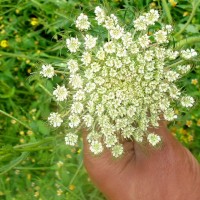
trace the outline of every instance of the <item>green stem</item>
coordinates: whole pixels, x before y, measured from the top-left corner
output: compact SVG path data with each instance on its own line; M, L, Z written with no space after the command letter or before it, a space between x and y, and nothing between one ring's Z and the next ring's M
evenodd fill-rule
M171 68L184 63L186 62L184 60L180 60L178 61L177 62L170 65L166 66L166 68Z
M169 23L172 24L173 21L172 18L169 7L168 6L168 2L167 4L166 0L162 0L162 5L167 17Z
M14 149L19 152L24 152L24 151L28 152L32 152L42 150L48 150L53 148L53 146L47 146L49 147L44 147L30 148L18 149Z
M0 175L2 175L9 171L15 167L28 157L29 153L30 152L23 152L19 157L13 160L8 164L0 168Z
M65 74L69 74L69 72L62 71L56 70L53 71L56 73Z
M36 148L43 144L46 144L50 142L55 141L55 139L60 138L64 137L62 136L64 135L58 135L54 137L48 137L40 141L36 142L35 142L24 144L14 146L13 149L19 151L19 149L21 149L20 151L24 151L28 149Z
M13 169L22 170L56 170L54 168L50 167L16 167Z
M19 58L17 57L33 60L38 60L36 61L40 60L38 59L43 60L42 57L46 58L50 58L58 61L66 61L66 59L54 56L53 56L43 53L39 55L38 53L38 55L34 57L34 53L33 56L29 56L28 54L28 56L24 54L6 52L0 51L0 56L3 55L11 57Z
M195 36L197 37L190 37L182 40L176 43L175 48L178 49L179 49L185 45L192 44L194 44L200 42L200 36Z
M27 128L27 129L31 130L31 128L29 126L18 119L7 113L1 110L0 109L0 113L16 121L20 124Z
M77 176L79 172L83 165L83 161L82 160L77 170L71 180L69 184L70 185L73 183Z
M179 36L187 27L190 23L196 12L196 10L198 7L200 3L200 0L198 0L196 4L193 5L193 7L192 12L188 20L184 26L182 28L176 35L175 33L175 37Z
M51 92L48 91L43 85L39 83L38 86L39 84L39 88L40 87L50 96L52 96Z
M52 95L43 85L39 83L39 85L38 83L39 87L41 87L48 95L52 97ZM63 107L58 101L57 103L62 109ZM53 96L53 100L55 100L56 101L54 97Z
M41 145L55 140L55 137L49 137L42 140L43 141L29 143L25 144L19 145L14 146L13 149L18 150L19 149L32 148L37 147Z

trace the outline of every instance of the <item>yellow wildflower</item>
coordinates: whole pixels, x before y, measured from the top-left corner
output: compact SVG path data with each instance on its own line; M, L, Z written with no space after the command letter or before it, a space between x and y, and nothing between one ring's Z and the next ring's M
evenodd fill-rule
M25 141L22 137L20 140L20 143L25 143Z
M156 7L156 3L155 2L151 2L153 3L150 3L150 8L155 8Z
M77 153L80 154L82 150L80 149L78 149Z
M59 168L63 166L65 164L61 161L59 161L58 160L57 165Z
M73 191L75 188L76 187L72 184L70 185L69 186L69 190Z
M31 18L31 22L30 22L32 26L37 26L39 23L37 18Z
M12 119L11 122L12 124L16 124L16 120Z
M174 8L177 4L177 2L173 0L169 0L169 2Z
M29 173L28 175L27 173L27 179L30 180L31 180L31 176L33 176Z
M188 137L188 141L190 142L194 140L192 139L194 139L192 135L190 135Z
M69 154L67 154L66 156L67 158L71 158L73 157Z
M177 114L179 114L179 110L177 108L175 111L175 114L179 115Z
M8 41L6 40L2 40L0 44L1 47L4 48L8 47Z
M39 196L39 192L37 190L34 194L34 197L38 197Z
M22 137L24 135L24 131L20 131L19 133Z
M184 135L188 133L187 132L185 129L181 128L179 132Z
M27 136L28 134L29 136L33 135L33 132L30 130L28 130L27 132Z
M187 120L186 123L186 124L189 128L190 126L191 128L192 122L191 120Z
M192 79L191 82L193 85L197 85L198 81L197 79Z
M186 143L188 143L187 139L183 136L182 135L180 139L182 139L180 140Z
M200 126L200 118L197 122L197 126Z
M183 13L183 15L184 17L189 15L189 11L188 13L187 11Z
M26 64L29 64L30 62L30 60L28 58L26 61Z
M57 192L57 196L61 196L63 192L61 189L58 189Z

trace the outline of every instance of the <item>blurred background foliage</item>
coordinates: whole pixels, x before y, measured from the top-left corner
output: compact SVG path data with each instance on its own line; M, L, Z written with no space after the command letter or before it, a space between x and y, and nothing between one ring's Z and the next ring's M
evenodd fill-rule
M94 17L93 12L94 7L101 4L110 11L116 13L125 23L130 24L134 18L136 13L152 8L160 9L163 21L167 23L172 23L175 29L174 42L178 42L180 48L185 47L193 47L200 53L199 35L200 31L200 15L199 0L123 0L102 1L72 0L0 0L0 114L0 199L11 200L31 199L52 200L56 199L77 200L103 200L104 198L100 193L92 184L83 166L82 157L82 144L72 149L66 146L63 141L65 131L61 129L51 131L46 121L51 109L56 109L56 105L52 102L48 91L53 91L53 86L62 80L63 76L57 76L53 82L48 80L42 80L35 76L29 76L35 73L43 63L52 63L57 64L62 63L67 55L67 51L65 47L65 40L67 36L75 34L74 21L77 15L82 12L86 13L90 18ZM172 132L183 144L189 148L200 162L200 111L199 107L200 91L200 64L197 59L196 65L188 75L181 79L181 85L185 91L196 99L196 105L193 109L187 110L176 109L179 118L177 121L169 125ZM188 44L183 45L188 38Z

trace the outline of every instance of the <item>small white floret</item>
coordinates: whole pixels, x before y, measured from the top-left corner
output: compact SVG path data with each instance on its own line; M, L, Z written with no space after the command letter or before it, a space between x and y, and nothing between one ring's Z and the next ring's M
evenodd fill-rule
M189 96L185 96L181 98L181 102L182 106L187 107L185 108L192 107L194 103L195 102L193 97Z
M67 99L69 93L67 89L66 90L65 86L60 86L58 85L56 89L53 91L53 95L55 96L57 101L63 101Z
M48 64L50 65L42 65L42 71L41 69L40 74L44 77L48 78L52 78L54 75L55 74L54 69L52 66L53 65Z
M149 143L153 146L155 146L161 141L161 137L153 133L149 133L151 134L148 134L147 139Z
M71 39L66 39L66 43L67 47L71 53L72 52L75 53L79 48L81 43L79 42L78 38L69 38Z
M61 114L55 113L57 112L53 112L49 114L51 115L48 117L48 119L49 123L54 127L59 127L62 123L63 121L60 115Z
M90 27L90 22L88 20L88 16L82 13L81 13L78 17L75 23L77 28L82 31L84 30L88 30Z
M71 146L75 146L77 143L78 139L78 135L72 133L68 133L67 135L66 133L65 140L66 144Z

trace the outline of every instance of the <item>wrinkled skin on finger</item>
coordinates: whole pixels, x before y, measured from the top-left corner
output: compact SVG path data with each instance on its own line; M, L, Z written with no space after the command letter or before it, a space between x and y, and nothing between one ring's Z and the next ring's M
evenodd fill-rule
M86 140L87 131L83 129L84 147L84 163L91 179L104 195L110 200L190 200L200 200L200 168L199 164L192 154L175 139L167 129L165 122L160 122L160 125L158 129L151 130L161 136L163 143L159 149L154 149L151 147L144 147L129 141L124 142L125 153L122 157L117 159L113 158L109 150L105 150L101 155L95 156L90 152L88 143Z

